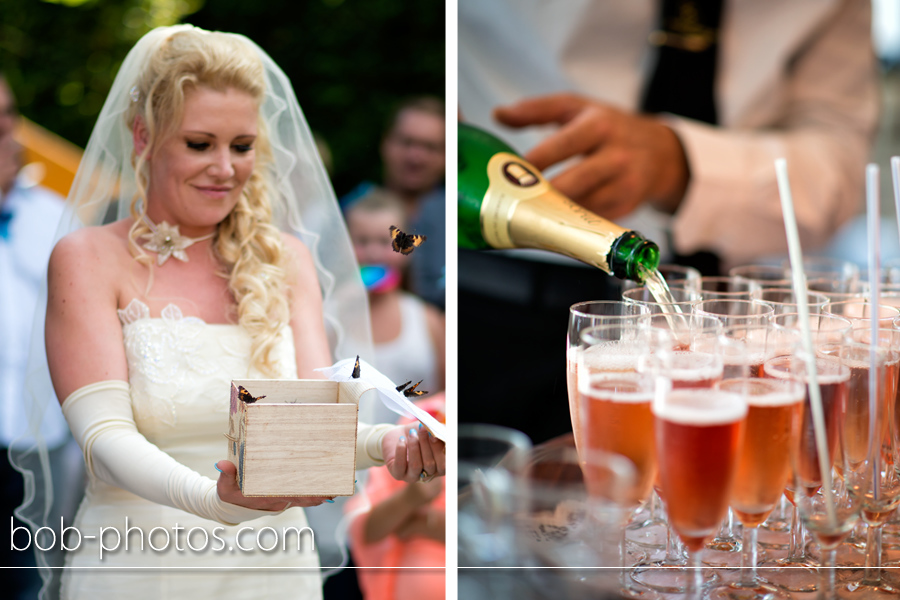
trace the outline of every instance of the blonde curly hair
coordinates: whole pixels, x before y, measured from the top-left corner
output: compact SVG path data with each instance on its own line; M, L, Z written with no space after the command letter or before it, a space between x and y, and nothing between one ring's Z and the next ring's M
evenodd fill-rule
M204 86L219 91L231 88L248 93L261 105L265 94L265 79L263 63L255 50L236 36L199 30L176 32L168 37L150 57L133 90L137 99L125 116L130 127L138 117L142 119L148 132L148 142L143 152L132 156L137 182L137 193L131 201L130 210L134 222L129 231L129 249L136 260L150 269L152 282L152 260L136 241L150 230L145 221L149 170L146 160L152 148L174 133L182 120L186 90L194 86ZM212 240L213 251L221 266L220 275L228 280L228 286L236 302L238 323L251 335L251 364L270 376L280 376L270 354L290 316L287 279L286 254L280 231L273 224L272 152L264 122L261 118L255 148L256 159L253 170L234 209L218 226Z

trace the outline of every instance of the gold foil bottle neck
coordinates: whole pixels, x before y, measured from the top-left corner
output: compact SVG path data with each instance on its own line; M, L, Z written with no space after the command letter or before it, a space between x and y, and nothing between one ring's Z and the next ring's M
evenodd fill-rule
M493 248L534 248L552 251L584 262L610 273L607 257L613 244L626 230L578 205L555 190L534 167L516 155L508 153L497 153L490 160L487 167L490 184L481 207L481 224L483 237Z

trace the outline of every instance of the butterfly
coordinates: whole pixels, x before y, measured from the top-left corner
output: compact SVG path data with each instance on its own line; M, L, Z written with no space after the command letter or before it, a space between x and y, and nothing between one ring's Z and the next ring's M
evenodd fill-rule
M258 400L267 397L264 395L257 397L252 396L247 389L242 386L238 386L239 396L242 401L248 404L254 403Z
M395 252L399 252L405 255L409 254L428 239L425 235L414 235L405 233L396 227L392 225L390 229L392 240L392 248Z
M407 387L412 383L411 380L401 385L396 387L396 390L403 393L405 397L421 396L430 392L427 391L415 391L417 387L421 384L423 380L421 380L415 384L408 388Z
M351 376L354 380L360 378L360 368L359 355L357 355L355 363L355 365L352 371Z

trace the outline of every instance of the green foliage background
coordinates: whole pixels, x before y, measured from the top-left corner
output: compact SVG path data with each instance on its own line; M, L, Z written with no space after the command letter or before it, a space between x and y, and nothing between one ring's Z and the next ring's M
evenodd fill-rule
M433 0L0 0L0 64L17 96L22 114L83 148L121 61L134 42L154 26L188 22L207 29L244 33L265 49L289 76L312 129L329 145L333 156L333 184L340 195L364 179L381 179L378 146L383 126L393 106L406 96L425 93L444 97L445 2Z

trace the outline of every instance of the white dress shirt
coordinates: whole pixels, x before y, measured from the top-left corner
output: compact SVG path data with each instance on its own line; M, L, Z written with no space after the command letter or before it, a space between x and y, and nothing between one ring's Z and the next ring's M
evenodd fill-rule
M33 338L41 345L35 350L43 353L43 340L45 299L40 299L40 290L46 278L47 267L58 223L64 210L64 200L52 191L24 182L21 177L4 199L0 210L12 212L6 237L0 237L0 446L8 447L28 430L28 417L26 407L26 376L30 347ZM56 400L52 398L47 404L48 414L44 420L42 431L49 449L56 448L68 439L68 429ZM18 444L28 443L27 439L19 439ZM38 315L35 308L40 304L42 309Z
M804 251L823 245L837 229L862 207L864 169L878 117L878 78L871 40L870 3L865 0L725 0L721 31L715 91L720 128L672 116L665 117L683 143L692 175L684 200L673 219L665 218L645 207L618 222L665 246L666 227L678 252L715 251L729 266L784 252L787 246L773 164L779 156L787 159L796 213ZM459 0L459 107L465 119L498 134L524 153L552 129L544 127L515 131L498 126L489 115L494 107L527 97L565 91L575 92L632 111L638 109L645 80L654 64L654 52L646 37L657 25L657 3L653 0Z

